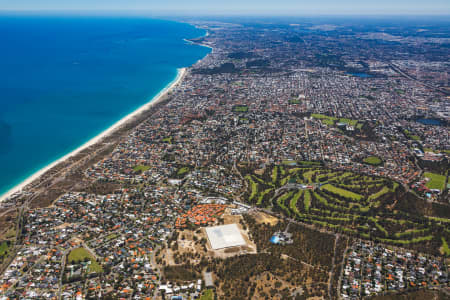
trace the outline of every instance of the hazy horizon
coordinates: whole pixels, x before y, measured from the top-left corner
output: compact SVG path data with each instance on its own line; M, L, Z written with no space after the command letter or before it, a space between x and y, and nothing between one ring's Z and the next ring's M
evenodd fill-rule
M323 18L357 18L380 19L384 19L401 18L398 20L415 18L421 20L429 18L437 18L436 21L446 21L450 22L450 13L420 14L384 14L380 13L376 14L362 13L347 14L339 13L334 14L318 13L289 14L247 13L187 13L172 11L158 11L142 10L138 11L132 10L65 10L58 9L52 10L6 10L0 9L0 16L16 15L19 16L72 16L113 17L144 17L170 19L176 20L182 18L206 18L210 17L215 18L235 18L264 19L268 18L291 19L295 20L296 18L300 19Z
M383 0L368 3L360 1L348 0L335 1L331 0L323 0L318 3L310 3L304 0L280 0L275 2L266 0L230 0L225 3L212 3L206 0L193 0L188 2L180 0L173 0L164 2L147 0L82 0L74 1L42 0L38 2L34 0L18 0L12 1L0 0L0 12L24 12L99 13L141 14L160 15L200 15L267 16L295 16L328 15L403 15L407 16L422 15L438 15L445 16L450 15L450 1L444 0L432 0L425 2L417 0L399 0L395 1Z

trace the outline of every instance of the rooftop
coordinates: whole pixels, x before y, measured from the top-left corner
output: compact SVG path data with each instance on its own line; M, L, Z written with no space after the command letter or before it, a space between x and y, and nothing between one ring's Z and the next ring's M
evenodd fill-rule
M211 245L212 249L216 250L226 248L247 245L236 224L228 224L230 225L225 225L210 227L206 228L206 232Z

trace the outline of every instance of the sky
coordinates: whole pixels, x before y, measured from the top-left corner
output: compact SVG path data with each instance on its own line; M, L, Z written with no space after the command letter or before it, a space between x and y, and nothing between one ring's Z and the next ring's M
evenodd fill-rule
M382 14L393 15L450 15L450 0L320 0L0 0L0 11L32 10L71 11L131 11L143 13L193 15L197 14L204 15L212 14L217 15L300 15L323 14L335 15L339 14L372 15Z

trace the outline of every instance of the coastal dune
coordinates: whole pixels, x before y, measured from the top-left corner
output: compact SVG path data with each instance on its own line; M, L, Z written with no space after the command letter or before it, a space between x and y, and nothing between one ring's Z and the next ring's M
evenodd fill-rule
M187 70L186 68L177 69L177 77L148 102L131 113L119 120L107 129L66 155L46 166L35 173L19 184L14 187L4 194L0 196L0 202L15 194L24 190L29 185L38 179L54 167L78 154L82 151L96 144L100 143L108 136L112 134L134 119L134 118L148 110L163 100L168 93L172 90L182 81L186 74Z

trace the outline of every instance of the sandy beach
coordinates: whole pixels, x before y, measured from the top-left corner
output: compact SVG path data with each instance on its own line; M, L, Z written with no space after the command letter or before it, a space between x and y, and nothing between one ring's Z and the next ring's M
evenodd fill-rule
M146 111L156 104L160 102L164 97L169 92L183 80L187 70L185 67L177 70L177 77L147 103L118 121L110 127L79 147L43 168L38 171L16 186L4 194L0 196L0 203L12 195L23 190L26 186L34 181L44 174L49 170L60 163L76 155L80 152L89 147L102 141L106 137L143 112Z

